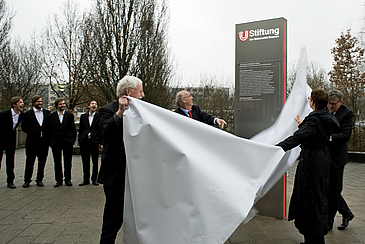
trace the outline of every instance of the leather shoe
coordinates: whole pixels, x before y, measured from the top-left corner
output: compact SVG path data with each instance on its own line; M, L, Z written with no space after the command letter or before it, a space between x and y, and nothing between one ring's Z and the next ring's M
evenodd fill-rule
M13 183L7 183L7 187L13 189L17 188L16 187Z
M85 182L80 183L79 186L89 185L91 183L87 182L83 181Z
M72 185L71 181L65 181L65 184L68 186L72 186Z
M45 185L41 182L43 181L37 181L37 186L42 187Z
M24 188L26 188L30 186L30 182L26 182L21 186Z
M54 187L58 187L64 184L61 182L56 182L56 185L55 183Z
M98 186L100 184L96 182L92 182L92 183L94 186Z
M354 217L354 216L352 213L350 216L346 218L344 216L342 222L342 223L339 227L338 225L338 230L344 230L348 225L350 220L351 221Z

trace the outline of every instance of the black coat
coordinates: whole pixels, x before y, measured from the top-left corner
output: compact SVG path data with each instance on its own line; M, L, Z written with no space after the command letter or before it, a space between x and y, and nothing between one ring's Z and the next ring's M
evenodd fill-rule
M73 145L76 139L76 133L77 135L76 127L74 121L74 115L68 111L64 111L64 115L63 120L61 125L57 111L55 111L47 116L46 125L46 129L49 137L50 145L51 147L60 146L65 143L66 144L71 144Z
M39 124L34 112L33 108L28 111L24 113L22 125L22 129L27 135L26 142L26 146L36 146L40 143L41 139L41 133L43 138L47 141L49 140L48 135L47 137L46 124L47 118L50 113L50 111L45 109L41 110L43 111L43 121L42 126L40 125Z
M101 159L101 164L97 182L98 181L106 186L119 186L124 189L125 178L126 158L123 137L123 120L119 118L116 114L119 107L117 100L104 106L99 110L100 118L100 127L101 143L103 146L103 151Z
M90 113L84 113L86 114L82 114L80 118L79 131L78 141L80 145L86 143L87 143L88 138L88 134L91 133L91 140L92 144L97 145L101 144L100 143L99 128L100 121L100 117L99 113L95 113L94 116L91 126L90 126L88 117Z
M15 149L16 143L16 129L19 125L21 122L24 115L24 113L20 111L18 122L14 129L13 128L13 122L12 118L11 109L3 111L0 114L0 144L4 147L14 147Z
M212 125L214 124L214 119L217 118L213 116L200 110L199 106L195 105L193 105L191 110L193 119L194 119L207 124ZM177 108L175 111L175 112L185 116L188 116L181 108Z
M348 160L347 143L351 136L353 125L353 112L343 105L342 104L335 114L335 116L339 123L340 127L334 130L332 134L332 141L329 142L329 148L331 156L332 164L335 168L339 168L344 167Z
M296 172L293 191L290 203L288 220L295 220L295 225L301 234L305 235L324 236L328 232L328 182L330 166L330 155L328 149L329 138L333 130L338 127L338 123L334 116L327 111L323 110L317 110L310 113L299 126L299 128L294 134L278 144L286 151L300 145L302 149Z

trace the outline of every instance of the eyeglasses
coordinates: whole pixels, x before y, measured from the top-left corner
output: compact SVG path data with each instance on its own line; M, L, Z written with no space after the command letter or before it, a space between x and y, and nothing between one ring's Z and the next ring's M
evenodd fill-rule
M338 104L341 100L337 101L339 102L333 103L328 102L328 104L334 106Z

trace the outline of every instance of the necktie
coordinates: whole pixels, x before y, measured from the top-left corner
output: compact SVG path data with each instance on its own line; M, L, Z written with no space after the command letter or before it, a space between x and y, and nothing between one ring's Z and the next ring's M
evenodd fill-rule
M188 114L189 112L189 117L192 118L193 118L192 115L191 111L189 109Z

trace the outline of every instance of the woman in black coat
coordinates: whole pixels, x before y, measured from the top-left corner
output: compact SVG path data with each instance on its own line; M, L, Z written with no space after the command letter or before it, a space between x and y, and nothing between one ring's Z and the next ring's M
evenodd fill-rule
M278 144L281 147L286 151L300 145L301 150L300 160L297 167L292 195L289 208L289 215L288 220L295 220L295 226L304 237L306 244L313 243L325 243L324 238L328 231L328 201L327 197L328 193L328 183L330 164L330 155L327 147L332 130L338 127L338 123L334 116L325 110L328 102L328 94L321 90L313 90L309 99L310 106L313 110L302 122L299 116L295 119L299 123L299 128L294 134Z

